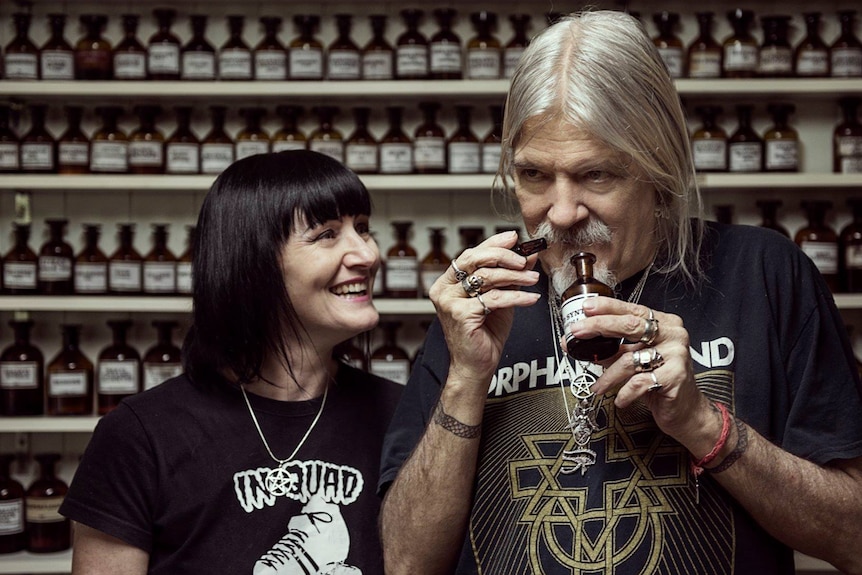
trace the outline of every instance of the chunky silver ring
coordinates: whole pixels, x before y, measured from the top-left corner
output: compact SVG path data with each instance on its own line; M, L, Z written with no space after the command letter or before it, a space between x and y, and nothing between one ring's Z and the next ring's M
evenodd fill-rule
M634 351L632 357L634 369L636 373L641 373L651 371L664 364L664 359L656 348L646 348L646 349Z
M451 265L454 271L456 280L460 282L466 278L468 274L464 271L460 269L456 263L455 259L451 260Z
M471 275L471 276L464 278L461 282L462 287L469 297L476 297L480 292L481 287L484 285L484 279L477 275Z
M648 392L653 392L662 389L663 385L658 382L656 376L654 372L650 371L649 374L653 382L647 389Z
M490 309L485 303L481 296L481 294L477 293L476 295L476 299L480 302L483 307L484 316L485 315L487 315L491 313Z
M654 320L654 312L652 308L647 308L649 312L648 317L649 320Z
M639 341L649 346L654 342L658 334L659 328L659 321L654 318L649 318L645 320L644 334Z

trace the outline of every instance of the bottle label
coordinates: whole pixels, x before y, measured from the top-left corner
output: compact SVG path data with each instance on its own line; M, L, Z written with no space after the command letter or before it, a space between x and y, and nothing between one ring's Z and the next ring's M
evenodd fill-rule
M39 366L37 362L27 362L5 361L0 363L0 388L5 389L35 389L38 387L39 375Z
M862 156L862 136L842 136L837 138L837 149L839 156Z
M798 141L794 140L767 140L765 143L765 164L766 170L794 170L798 169Z
M658 49L659 54L663 61L668 71L671 78L681 78L683 75L683 63L684 61L682 48L677 47L666 47Z
M482 146L482 173L496 173L499 168L501 157L501 143L484 143Z
M44 80L70 80L74 79L74 53L70 51L54 50L43 50L41 53L41 78Z
M64 499L61 495L60 497L28 497L26 500L26 523L54 523L66 521L66 518L59 513L59 509Z
M459 44L451 42L432 42L429 49L430 57L430 71L433 73L462 73L462 68L461 48Z
M805 50L799 54L796 66L796 72L798 76L826 76L829 72L829 54L827 50Z
M689 77L694 78L717 78L721 77L721 54L713 51L692 52L689 64Z
M24 499L13 499L0 501L0 536L19 534L24 532L25 526L24 518L25 514L24 507Z
M105 293L107 290L107 263L78 262L74 267L74 289L76 293L86 294L97 293Z
M163 43L158 44L152 44L147 48L148 58L148 67L150 74L179 74L180 70L180 48L177 44Z
M568 332L570 326L582 320L586 317L583 307L584 302L587 298L596 297L600 294L594 293L589 293L585 294L580 294L570 298L563 302L561 308L561 313L563 325L563 331Z
M236 142L236 160L238 160L251 156L259 154L265 154L269 152L269 142L266 140L245 140Z
M413 148L409 142L397 142L395 143L382 143L380 146L380 172L384 174L400 174L412 172Z
M836 274L838 269L838 246L836 242L826 242L802 241L800 246L803 252L808 255L822 274Z
M695 167L696 170L727 170L727 142L723 139L697 139L692 141L693 154Z
M272 151L277 153L277 152L293 150L305 150L307 142L303 140L277 140L272 143Z
M831 61L832 67L831 76L836 77L853 77L862 76L862 49L853 47L847 48L833 48L831 52Z
M444 139L439 137L416 137L414 143L414 160L416 168L435 169L441 169L446 167L446 143Z
M195 143L168 143L166 147L166 172L176 174L197 174L200 170L200 145Z
M110 261L108 270L109 272L109 288L114 291L131 292L140 292L142 287L141 274L141 262L115 261Z
M51 397L65 397L74 396L79 397L87 395L87 389L88 379L85 371L66 371L62 372L49 372L48 377L48 395Z
M254 53L254 76L256 80L287 80L287 55L285 51L281 50L259 50Z
M509 80L514 74L516 68L524 51L524 47L515 47L513 48L506 48L504 52L504 56L503 60L504 64L504 77Z
M748 71L755 72L758 68L758 48L752 45L738 44L732 44L724 47L724 66L726 71Z
M158 363L144 362L144 390L150 389L158 385L167 380L182 374L183 368L181 363Z
M89 144L85 142L61 142L58 143L58 157L60 166L89 166L90 161L89 154Z
M220 173L234 161L234 146L229 143L204 143L201 147L201 169L202 173L207 174Z
M762 162L762 147L760 143L754 142L749 143L734 143L729 145L729 170L732 172L756 172L761 170Z
M482 49L471 49L467 51L467 77L470 79L499 79L501 67L501 54L498 48L484 48Z
M841 158L839 169L841 174L862 174L862 156L857 157L845 157Z
M372 51L365 53L362 57L362 77L366 80L388 80L393 78L393 55L391 51L384 50Z
M141 52L120 52L114 54L113 60L114 74L115 79L120 80L142 80L146 79L146 55Z
M98 393L108 395L121 395L137 393L140 389L139 374L139 362L136 360L104 360L99 363L98 374Z
M410 365L409 360L403 359L388 360L380 359L370 359L370 369L371 373L384 378L404 385L408 382L410 371Z
M387 289L395 291L414 291L418 289L419 276L418 273L418 263L417 258L413 257L392 256L387 258L386 267L386 285Z
M15 80L34 80L38 79L38 63L37 54L7 53L4 60L5 64L5 75L6 79Z
M250 50L240 49L222 50L219 55L219 78L225 80L252 80L252 58Z
M792 74L793 70L793 55L792 51L789 47L769 46L761 49L759 57L760 61L759 68L760 73L768 75L775 74Z
M344 145L342 141L338 140L311 140L310 142L309 149L329 156L343 163L344 163Z
M20 146L21 160L22 169L27 170L52 170L54 167L54 149L52 143L38 143L22 142Z
M174 293L176 290L176 267L174 263L170 262L153 262L145 261L143 264L143 291L146 293Z
M396 66L397 76L426 76L428 73L428 51L426 46L422 45L404 45L397 47L396 54Z
M333 50L329 52L328 61L328 78L335 80L360 80L360 55L358 51L348 50Z
M90 169L94 172L128 172L128 143L120 141L104 141L100 140L91 142L91 160Z
M18 143L11 142L13 143L0 143L0 169L7 171L19 169L19 156L20 152Z
M111 50L89 49L75 51L76 68L80 72L97 72L100 77L104 77L104 75L110 72L111 62Z
M37 283L37 266L36 262L6 262L3 266L3 284L6 289L36 289Z
M188 294L192 293L192 266L191 262L178 262L176 268L176 276L177 292L183 294Z
M346 163L347 167L355 171L374 172L378 172L378 147L374 144L356 144L348 143L345 147Z
M847 270L862 270L862 245L855 244L857 245L848 245L845 249L845 261Z
M291 79L300 79L319 80L323 78L323 53L321 49L316 48L310 49L302 49L290 50L289 54L290 62L289 70Z
M190 51L182 54L182 68L181 79L186 80L199 80L206 81L215 79L216 75L215 54L211 52L195 51Z
M421 266L421 280L423 296L428 297L429 295L429 291L431 287L443 273L445 273L448 266L437 264L426 264Z
M39 280L44 281L66 281L71 279L72 275L72 261L70 258L54 256L47 256L41 255L38 257L39 275Z
M449 144L449 173L478 173L480 170L480 146L478 142L453 142Z
M164 144L160 141L131 141L128 145L128 150L129 156L128 161L130 166L143 167L159 167L163 164L164 158Z

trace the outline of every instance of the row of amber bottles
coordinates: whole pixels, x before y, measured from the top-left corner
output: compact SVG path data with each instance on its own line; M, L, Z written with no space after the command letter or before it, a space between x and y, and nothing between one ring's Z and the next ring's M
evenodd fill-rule
M795 106L787 103L771 103L766 108L773 122L762 137L752 128L753 105L736 105L738 125L730 137L717 121L723 110L722 106L706 105L696 107L695 111L701 118L702 124L692 133L692 149L695 168L701 172L796 172L800 170L800 140L797 132L789 123L789 116L795 112ZM832 139L833 173L862 174L862 125L858 118L859 98L847 98L838 100L844 118L833 130Z
M73 47L64 37L66 15L48 14L51 38L39 49L29 37L31 14L16 13L12 16L17 35L5 48L5 75L6 79L85 80L324 80L453 79L496 79L510 76L528 42L527 33L530 17L524 14L514 14L509 17L515 35L504 45L494 34L498 16L494 12L480 11L468 15L476 33L462 47L462 40L451 30L458 13L452 8L433 10L440 29L429 40L419 30L424 12L414 9L401 10L405 28L393 46L385 37L386 15L369 15L373 38L362 48L351 39L352 15L334 14L338 36L326 47L315 35L320 24L320 15L296 14L292 19L300 35L284 45L278 37L283 20L278 15L259 18L264 37L254 46L243 38L245 19L242 15L226 16L229 38L217 49L206 37L207 15L195 14L188 16L192 36L185 44L171 30L177 13L169 8L152 11L159 27L145 46L136 36L140 16L127 14L121 16L125 37L114 46L102 35L109 19L104 14L81 14L78 19L87 32Z
M66 483L57 477L55 467L61 456L56 453L39 453L33 456L39 467L39 473L26 489L12 475L12 465L18 457L13 454L0 454L0 555L25 550L35 553L48 553L66 550L71 546L71 522L59 513L59 509L68 490Z
M402 127L404 107L392 106L385 109L388 122L387 131L379 138L369 131L372 108L358 107L352 109L356 129L346 136L333 125L340 109L331 105L312 108L319 126L307 136L297 127L303 108L287 105L276 107L276 113L282 118L282 127L271 135L261 126L267 110L259 106L239 109L246 125L232 138L225 129L227 107L210 106L212 129L200 140L191 129L192 107L175 107L177 128L167 139L156 124L161 107L142 104L134 108L141 124L128 135L118 125L124 110L116 105L95 108L103 123L90 138L81 130L83 107L66 106L67 129L56 141L45 125L47 106L30 105L30 128L20 139L10 127L10 107L0 105L0 172L51 173L218 174L234 161L255 154L296 149L308 149L330 155L360 174L453 173L495 173L499 165L502 124L502 106L489 106L492 128L480 139L471 128L472 106L454 106L458 127L448 136L437 120L440 103L423 102L419 104L424 119L412 131L412 138Z
M95 365L79 348L82 325L62 324L62 348L45 367L42 352L30 342L30 333L33 326L32 320L10 320L16 341L3 350L0 356L0 411L4 416L46 415L77 415L104 414L116 407L123 398L153 387L182 372L180 349L172 343L172 333L178 322L157 320L152 322L158 333L157 343L149 348L142 357L127 341L127 333L132 324L131 320L113 320L106 322L112 332L112 343L100 351Z
M805 12L801 16L805 23L806 35L794 47L789 39L793 18L789 15L770 15L760 17L764 38L760 42L751 32L756 17L752 10L736 9L726 13L733 32L719 44L712 34L714 13L710 12L695 12L700 32L687 48L677 34L680 18L679 13L661 12L652 16L659 33L652 39L672 77L711 78L790 77L862 77L862 45L854 32L856 10L840 10L837 15L841 30L837 38L830 44L825 43L820 34L821 12Z
M29 247L30 224L14 224L15 243L2 260L2 285L4 293L12 295L102 295L106 294L129 295L141 294L150 295L190 294L192 287L191 261L194 244L194 229L189 227L187 249L177 258L168 247L168 224L153 224L152 249L143 257L134 247L134 224L118 224L119 246L109 257L99 249L100 226L96 224L84 224L84 246L76 255L65 239L67 219L47 219L46 224L50 235L37 254Z
M395 321L381 321L378 328L383 341L376 345L370 353L356 344L364 338L356 338L341 345L337 351L341 354L341 359L346 363L360 369L401 384L406 384L415 358L411 358L407 352L398 342L398 331L402 324Z

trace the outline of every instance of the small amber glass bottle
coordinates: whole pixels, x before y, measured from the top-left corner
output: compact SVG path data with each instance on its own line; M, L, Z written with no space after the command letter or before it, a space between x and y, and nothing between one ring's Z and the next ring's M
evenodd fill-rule
M446 157L446 138L442 127L437 123L436 116L441 104L435 102L420 102L419 106L423 114L423 121L414 131L414 151L413 156L415 172L424 174L443 173L447 172Z
M757 40L751 35L750 30L755 15L751 10L735 9L727 13L728 20L733 28L733 33L723 42L723 76L727 78L748 78L757 76L759 50Z
M169 137L165 145L165 171L169 174L195 174L200 173L200 142L190 127L191 123L192 108L188 106L177 106L175 110L177 121L177 127L173 134Z
M726 132L718 125L716 119L722 112L722 108L718 106L700 106L695 108L695 112L702 117L702 125L694 131L691 140L695 169L700 172L727 172L727 148L728 140Z
M830 73L830 67L829 48L823 40L820 34L821 12L805 12L803 16L806 27L806 37L796 46L794 58L794 70L797 77L828 77Z
M329 80L359 80L361 76L361 61L359 48L350 37L352 16L348 14L336 14L335 17L338 34L336 38L328 47L327 54L326 75Z
M738 123L737 130L728 138L728 168L730 172L758 172L762 170L763 162L763 143L761 139L751 126L751 119L753 107L749 105L737 105Z
M61 456L55 453L41 453L34 456L39 465L40 470L38 478L30 484L26 492L26 528L28 536L27 550L32 553L51 553L65 550L71 548L71 527L70 520L59 513L59 509L68 490L68 486L55 475L55 467Z
M109 258L108 267L108 288L110 293L117 294L139 294L142 290L142 265L143 259L133 246L134 232L134 224L119 224L119 246Z
M17 455L9 453L0 454L0 554L14 553L26 549L27 545L27 539L25 517L25 491L22 484L11 477L11 466Z
M150 105L137 105L134 110L140 121L139 127L129 135L128 156L129 172L135 174L160 174L165 172L164 149L164 136L156 127L156 118L161 111L160 106Z
M22 172L35 173L53 173L57 171L56 160L56 143L53 137L46 128L47 105L39 104L30 106L30 112L31 126L28 132L21 138L20 147L20 163Z
M378 14L373 14L369 16L372 32L372 37L362 50L362 80L391 80L394 76L394 49L385 37L386 22L387 16Z
M408 353L397 344L397 332L401 324L397 322L380 322L380 327L384 334L384 343L376 348L371 355L369 369L371 373L398 383L406 384L410 374L410 359Z
M429 228L431 248L429 252L422 260L420 264L420 277L423 297L428 297L430 288L433 284L446 270L450 264L451 259L443 249L445 228Z
M763 16L761 20L764 33L764 40L759 51L759 76L764 77L789 77L793 75L793 50L788 39L790 21L791 17L785 15Z
M696 18L698 22L699 34L690 45L687 52L688 68L688 76L692 78L720 78L722 74L722 68L723 52L722 47L712 36L713 12L696 12Z
M430 39L429 48L429 70L431 79L461 79L463 66L461 44L461 40L452 30L453 22L456 15L456 10L449 8L439 8L434 10L433 14L440 28Z
M504 78L509 79L513 76L514 72L521 57L529 42L527 35L527 31L531 18L529 14L512 14L508 17L513 27L514 33L512 39L505 46L503 50L503 74Z
M8 80L37 80L39 76L39 51L37 47L29 37L29 30L31 22L31 17L30 13L17 12L12 14L12 18L16 32L15 36L6 46L4 52L4 77Z
M353 338L338 345L334 351L340 361L359 370L366 371L368 359L365 352L356 344L356 340L361 338Z
M847 198L846 202L852 213L852 219L841 231L839 235L839 286L842 291L854 293L862 292L862 198Z
M48 18L51 36L42 47L40 51L40 78L44 80L74 80L74 50L64 37L66 14L49 14Z
M176 270L176 275L177 293L187 295L192 293L192 265L196 239L196 230L195 226L188 225L187 227L187 236L185 249L177 259Z
M825 222L826 212L832 208L832 202L823 200L816 201L801 201L800 206L807 215L807 225L797 231L794 238L796 243L811 259L818 269L832 292L836 292L838 288L838 237L834 230Z
M371 174L379 172L379 153L377 141L368 129L368 124L371 111L369 107L354 107L354 118L356 126L354 131L345 142L345 158L346 166L358 174Z
M124 33L124 37L114 48L112 57L113 77L118 80L145 80L147 76L146 62L147 58L147 50L137 37L137 32L139 21L139 16L134 14L125 14L121 16Z
M387 251L385 281L385 292L387 297L398 298L416 298L419 294L419 278L417 252L409 243L409 238L412 222L406 221L395 221L392 225L396 233L396 243Z
M761 217L760 227L773 230L789 238L790 235L786 228L778 222L777 213L778 208L784 203L780 200L758 200L755 205L760 209Z
M95 108L96 114L102 118L102 125L93 135L91 139L90 171L94 173L128 173L128 150L129 144L127 135L119 128L118 121L124 110L118 106L103 106Z
M205 137L201 145L201 173L206 174L219 174L234 161L234 142L225 130L225 124L227 108L223 106L210 106L212 127L210 131Z
M491 121L491 129L482 141L481 146L481 164L483 173L496 173L499 168L501 159L502 124L503 122L503 107L499 105L489 106Z
M588 339L579 339L572 335L569 330L570 326L584 318L583 303L587 298L599 296L614 297L614 293L611 288L593 277L593 269L596 259L592 253L581 252L571 257L571 263L577 275L576 281L563 292L561 309L563 332L567 350L569 355L578 360L596 362L613 356L618 350L622 339L613 337L599 336Z
M767 110L772 116L774 124L764 134L764 170L768 172L799 172L799 140L798 133L788 123L789 115L795 112L795 105L787 103L776 103L767 105Z
M172 9L156 8L153 13L158 25L158 31L150 37L147 48L147 64L149 80L180 80L180 60L181 45L180 41L170 30L177 11Z
M653 15L653 20L657 27L659 32L652 40L669 73L672 78L682 78L685 69L683 41L676 35L676 29L679 23L679 13L663 11Z
M49 239L41 246L38 262L38 291L44 295L67 295L73 293L73 278L74 256L72 248L64 239L67 222L67 219L46 219L45 221L49 229Z
M27 313L17 312L14 320L8 322L14 333L14 342L3 350L0 356L0 389L2 412L4 416L42 415L44 411L44 360L41 351L30 342L30 334L34 321L25 318Z
M143 266L143 292L148 295L172 295L176 293L176 268L177 258L168 247L168 224L153 224L153 249L144 257Z
M113 77L112 49L110 43L103 37L102 33L107 23L107 16L102 14L83 14L78 18L86 30L85 36L76 42L75 53L75 78L81 80L109 80Z
M317 115L319 123L317 128L309 135L309 149L329 156L343 163L344 163L344 147L343 136L334 126L334 117L338 114L339 108L332 106L317 106L311 110Z
M833 131L833 169L834 173L851 174L862 174L862 123L859 122L857 113L860 105L860 97L845 97L838 100L842 111L843 121L837 125Z
M466 174L471 173L479 173L481 166L481 150L479 140L470 127L471 113L472 107L459 105L455 107L457 119L457 127L448 140L447 145L447 162L450 173Z
M238 132L235 141L235 158L238 160L254 155L268 153L270 149L270 140L268 134L262 129L262 119L266 113L266 109L262 107L250 107L240 109L239 114L245 121L245 127Z
M108 258L101 250L98 245L100 234L100 226L96 224L84 224L85 245L75 258L74 269L74 293L85 295L101 295L107 293L108 285Z
M253 58L254 80L286 80L288 76L288 56L286 48L280 41L277 36L281 27L282 19L276 16L264 16L260 18L260 22L264 29L264 36L254 49Z
M8 105L0 104L0 173L12 173L20 171L20 141L16 133L10 126L12 108Z
M229 37L219 51L218 60L219 80L251 80L253 76L252 54L251 49L242 38L245 18L241 15L231 15L227 16L228 23Z
M294 15L294 22L300 31L300 35L289 43L289 72L291 80L322 80L324 76L324 48L322 43L316 38L314 34L321 20L318 15Z
M38 293L38 257L28 244L30 236L30 224L14 223L15 244L5 256L3 262L3 284L4 292L11 295L33 295Z
M138 352L127 343L127 334L132 325L131 320L111 320L106 323L112 331L112 343L100 352L97 359L96 385L97 411L98 415L105 415L117 406L123 398L133 395L141 391L141 361Z
M60 137L57 143L58 173L65 174L84 174L89 172L90 156L90 141L81 129L81 123L83 115L83 108L79 106L66 106L67 129Z
M413 144L409 137L402 129L402 122L403 108L398 106L389 106L387 110L389 125L387 131L381 140L380 147L380 172L384 174L402 174L411 173L413 169Z
M862 77L862 44L854 33L855 16L856 10L840 10L838 14L841 27L841 32L830 48L831 77Z
M281 105L276 108L276 113L282 120L282 127L272 135L272 152L279 152L289 150L302 150L307 148L307 137L298 129L298 120L303 112L303 108L299 106L287 105Z
M144 384L144 390L150 389L166 380L182 374L183 370L181 355L181 350L172 343L172 331L178 327L177 321L155 320L151 323L157 330L157 343L145 351L143 362Z
M497 17L495 13L482 10L471 14L471 21L477 33L475 37L471 38L467 43L466 58L466 78L471 79L500 79L502 71L502 45L492 32L497 22Z
M94 385L94 371L93 364L79 349L81 325L63 324L61 328L63 340L61 350L49 363L46 370L46 414L51 415L89 415L93 413Z
M206 30L207 16L200 14L191 14L189 18L192 31L192 38L181 48L181 72L180 76L182 80L203 81L212 81L216 79L216 52L214 47L205 37Z
M413 9L405 9L399 12L407 28L396 40L395 75L397 79L415 80L428 78L429 72L428 40L419 31L419 27L423 14L423 10Z

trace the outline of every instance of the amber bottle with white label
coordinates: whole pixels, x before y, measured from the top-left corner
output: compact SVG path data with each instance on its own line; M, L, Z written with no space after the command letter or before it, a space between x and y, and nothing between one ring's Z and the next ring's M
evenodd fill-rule
M152 11L158 23L158 31L150 37L147 48L147 66L149 79L156 80L180 80L180 60L181 47L180 40L170 30L177 11L170 9L159 8Z
M0 454L0 554L14 553L26 549L27 545L27 540L25 518L25 491L22 485L11 476L11 466L17 455L10 453Z
M30 224L15 223L14 226L15 244L4 257L3 264L3 287L4 293L12 295L35 295L38 291L38 255L29 247L30 229Z
M85 36L78 40L75 47L75 78L81 80L111 80L113 75L112 47L102 34L107 24L108 18L103 14L82 14L78 18L86 30Z
M23 312L16 312L16 319L9 321L14 333L14 342L3 350L0 356L0 404L3 416L41 415L44 411L44 360L42 352L30 342L30 333L34 322L18 315Z
M28 35L31 22L31 14L22 12L12 13L12 18L16 32L15 37L5 46L4 55L4 78L10 80L37 80L39 75L39 50Z
M41 246L38 263L38 289L40 294L47 295L67 295L73 293L73 278L74 256L72 248L64 239L67 223L67 219L47 219L46 223L49 229L49 239Z
M71 545L71 527L70 520L59 513L59 509L68 490L68 486L55 475L55 465L60 459L60 455L55 453L44 453L33 456L40 466L39 476L26 490L26 527L28 538L27 550L32 553L51 553L69 549Z
M254 80L286 80L288 76L288 56L286 48L280 41L277 36L281 26L282 18L275 16L261 16L260 21L264 29L264 36L254 49L253 56Z
M46 414L51 415L89 415L93 413L94 383L94 370L92 362L79 349L81 325L63 324L61 328L62 334L62 346L59 352L49 363L46 370Z
M114 48L112 58L114 79L121 80L145 80L147 73L146 65L147 57L147 50L137 37L137 30L139 22L139 16L134 14L123 14L121 18L125 36Z
M108 285L108 258L97 245L100 235L100 226L96 224L84 224L85 245L76 257L74 265L74 293L85 295L101 295L107 293Z
M722 113L722 108L718 106L697 106L694 111L702 117L702 125L693 132L691 142L695 169L699 172L727 172L727 134L716 121L718 115Z
M314 34L320 23L320 17L316 15L310 15L296 14L294 18L294 24L300 29L300 35L289 43L289 61L288 71L291 80L322 80L324 76L324 48L322 43L316 38Z
M372 37L362 50L361 60L362 70L362 80L391 80L394 76L394 47L385 39L386 15L372 14L369 18L372 31Z
M789 115L795 112L795 105L787 103L776 103L767 105L767 110L772 116L774 124L764 133L764 170L768 172L799 172L800 145L798 133L788 123Z
M461 79L463 67L462 51L460 38L452 30L453 22L456 15L456 10L449 8L439 8L434 10L433 14L440 28L430 39L429 48L429 70L431 79Z
M81 122L83 114L83 108L79 106L66 106L67 129L60 137L57 142L57 163L58 173L65 174L84 174L89 172L90 156L90 140L81 129Z
M234 161L234 142L225 130L225 124L227 109L223 106L210 106L212 125L210 132L205 137L201 145L201 174L219 174Z
M51 32L51 36L42 47L40 51L40 78L44 80L74 80L74 50L64 37L64 31L66 20L66 14L49 14L48 19Z
M669 73L672 78L679 78L683 76L685 66L684 57L685 53L682 41L676 34L676 28L679 22L679 13L663 11L653 15L653 20L660 33L652 39Z
M728 20L733 28L733 34L724 41L723 45L722 76L729 78L748 78L757 76L759 64L758 58L759 54L758 42L750 32L750 28L754 18L754 13L750 10L736 9L727 13Z
M150 389L166 380L180 375L183 371L181 359L181 350L172 343L172 331L178 327L177 321L156 320L151 323L157 330L158 338L157 343L146 351L143 360L144 390Z
M361 76L361 60L359 48L350 37L352 16L348 14L336 14L335 17L338 36L328 47L326 54L326 75L328 80L359 80Z
M407 79L411 80L426 79L429 74L429 59L428 42L424 35L419 31L419 25L423 15L423 11L416 9L403 9L400 14L406 26L407 30L398 37L396 42L395 75L396 79Z
M211 81L217 78L216 53L215 49L205 36L207 16L200 14L191 14L189 18L192 31L192 38L181 48L181 71L180 76L182 80L203 81Z
M271 147L273 152L278 152L290 150L304 150L307 146L307 137L298 129L298 122L299 118L303 113L303 108L299 106L289 105L281 105L276 108L276 113L282 120L282 127L273 134Z
M141 364L140 357L137 351L127 343L127 333L132 324L131 320L111 320L106 323L112 331L112 343L99 353L96 377L97 413L102 416L115 408L123 398L136 394L141 390Z
M586 252L580 252L571 257L571 263L575 270L577 275L576 281L563 292L561 310L563 330L563 335L569 355L578 360L596 362L613 356L618 350L622 339L615 337L598 336L588 339L579 339L570 333L569 328L575 323L585 318L583 303L588 298L600 296L614 297L613 289L593 277L593 269L596 259L593 254Z
M396 234L396 243L387 252L385 276L385 291L387 297L398 298L416 298L419 294L419 276L417 252L409 242L409 234L413 223L408 221L391 222Z
M167 246L168 236L168 224L153 224L153 248L144 258L142 270L143 274L143 293L150 295L171 295L176 293L176 257Z
M116 251L110 256L108 264L108 285L109 293L116 294L124 294L128 295L142 293L142 265L143 259L133 246L134 230L134 224L119 224L119 231L120 244Z
M361 106L353 109L356 127L345 143L345 158L346 166L358 174L372 174L379 172L379 148L376 140L368 129L368 124L371 111L368 107Z
M410 374L410 358L406 351L398 345L396 337L400 324L396 322L381 322L380 327L384 334L384 343L376 348L370 356L369 369L371 373L398 383L406 384Z
M244 16L240 15L227 15L229 33L229 37L219 50L218 58L219 80L251 80L253 76L253 63L251 47L242 39L244 24Z
M201 145L199 140L190 127L191 123L192 110L191 106L177 106L175 110L176 114L177 128L165 144L165 172L169 174L195 174L200 173L200 155Z
M156 127L156 118L161 111L160 106L150 105L137 105L133 111L139 116L140 125L129 135L128 156L129 172L135 174L160 174L165 172L164 147L164 136Z
M93 135L91 139L90 158L90 171L94 173L128 173L128 136L119 128L118 121L123 112L123 108L116 106L102 106L96 108L96 112L102 119L102 125Z
M800 206L807 215L807 225L800 229L795 235L795 242L811 259L819 270L831 291L836 292L838 288L838 266L839 254L838 237L836 233L825 221L827 211L832 208L832 202L823 200L815 201L801 201Z

